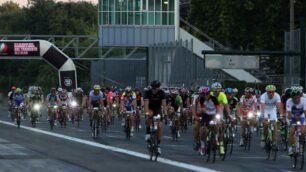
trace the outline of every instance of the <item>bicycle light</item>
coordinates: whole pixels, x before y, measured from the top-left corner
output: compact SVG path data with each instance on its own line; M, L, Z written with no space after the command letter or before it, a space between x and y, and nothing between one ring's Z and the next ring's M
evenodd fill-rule
M34 110L38 110L37 111L40 109L40 105L39 104L35 104L34 106Z
M221 117L220 114L216 114L216 119L219 120L220 120Z
M254 114L251 112L250 111L247 115L248 118L253 118Z
M71 104L72 107L76 107L77 106L77 102L76 101L72 101Z

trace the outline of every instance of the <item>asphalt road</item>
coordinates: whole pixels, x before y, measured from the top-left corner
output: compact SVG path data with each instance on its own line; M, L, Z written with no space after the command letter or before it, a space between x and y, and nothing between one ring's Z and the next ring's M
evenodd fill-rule
M223 163L218 157L215 163L205 161L205 157L201 156L192 149L193 140L191 127L190 125L187 133L182 133L179 141L172 141L170 135L169 127L165 126L164 136L161 144L162 154L157 163L148 160L148 154L144 138L144 129L135 134L130 141L126 140L120 123L117 118L114 126L110 126L106 132L101 134L98 139L94 140L91 137L87 113L79 128L69 123L67 128L61 128L57 126L53 131L50 131L49 125L46 120L46 113L44 113L35 129L32 128L28 119L21 122L22 128L18 129L9 119L6 105L0 105L0 171L8 172L23 171L35 172L46 171L113 171L129 171L133 172L138 171L165 171L169 172L173 171L177 172L184 171L207 171L246 172L259 171L263 172L284 171L301 171L290 168L290 159L285 151L279 151L276 161L266 159L265 151L260 146L259 137L255 136L252 142L252 146L250 151L246 151L238 146L238 138L235 138L235 142L233 154L227 157Z

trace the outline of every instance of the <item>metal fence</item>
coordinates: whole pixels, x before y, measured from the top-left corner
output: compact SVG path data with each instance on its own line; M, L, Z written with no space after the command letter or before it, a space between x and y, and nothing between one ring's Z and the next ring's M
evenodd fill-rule
M164 86L183 86L191 88L201 85L210 84L210 82L213 78L218 80L233 79L220 70L205 69L203 59L193 54L192 50L193 46L192 40L188 42L186 41L179 41L171 43L157 44L149 47L149 75L148 77L149 81L156 79L160 80Z
M301 66L300 57L298 56L286 56L284 62L284 75L285 73L284 82L284 86L287 87L291 86L292 85L298 85L300 82L300 74ZM294 41L292 46L292 50L296 51L300 51L301 50L300 39L300 29L296 30L295 30L293 35L294 37ZM289 51L290 49L290 32L286 32L285 35L285 45L284 49L285 51ZM304 67L305 67L305 65L301 65Z

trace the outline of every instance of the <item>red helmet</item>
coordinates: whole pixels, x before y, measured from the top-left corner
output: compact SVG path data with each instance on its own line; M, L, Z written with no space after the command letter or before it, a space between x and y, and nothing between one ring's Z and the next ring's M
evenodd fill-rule
M12 86L11 89L12 90L16 90L16 86Z

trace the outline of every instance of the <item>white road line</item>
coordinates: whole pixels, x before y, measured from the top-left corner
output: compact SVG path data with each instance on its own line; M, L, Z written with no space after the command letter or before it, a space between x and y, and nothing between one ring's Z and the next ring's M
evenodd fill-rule
M149 159L149 155L129 150L111 146L106 145L90 141L60 134L54 133L48 131L40 130L40 129L23 126L21 126L21 128L39 133L45 134L48 135L67 140L75 142L92 146L97 147L108 150L121 153L132 156L144 159ZM216 170L211 169L194 165L189 164L172 160L160 157L157 161L161 163L166 164L173 166L190 170L194 171L205 172L215 172ZM0 123L16 127L16 125L12 123L0 120Z

